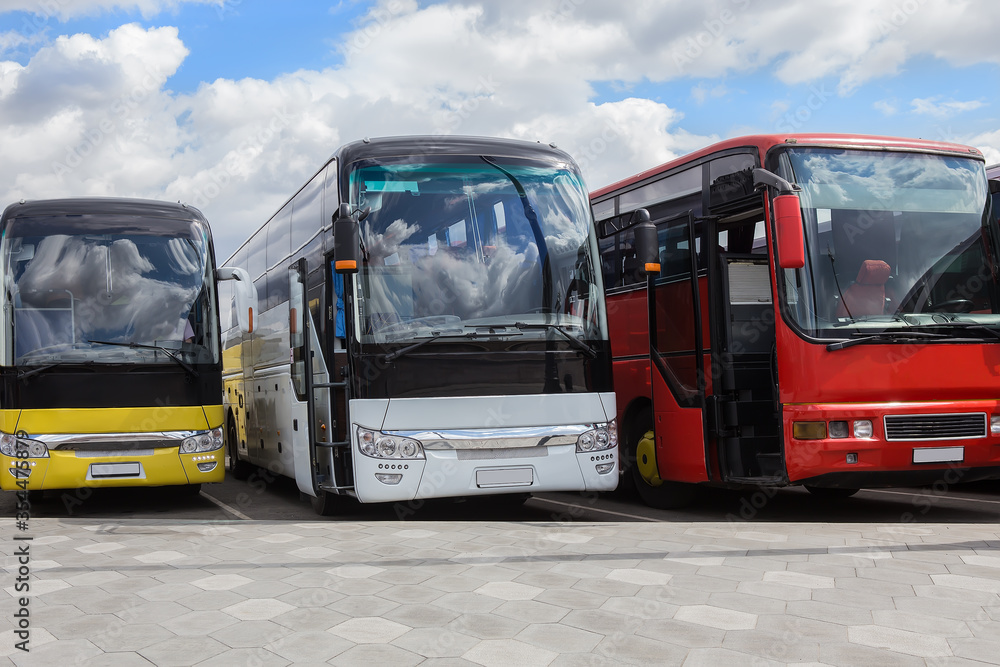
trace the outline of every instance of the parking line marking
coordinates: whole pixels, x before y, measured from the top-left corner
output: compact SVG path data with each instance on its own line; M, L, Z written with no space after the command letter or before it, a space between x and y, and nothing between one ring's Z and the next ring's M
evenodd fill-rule
M640 520L650 522L660 522L657 519L619 512L592 507L588 507L544 498L534 497L530 500L536 500L542 502L566 506L567 507L580 508L587 511L598 512L611 515L616 516Z
M247 520L252 520L252 518L221 501L211 496L203 490L199 494L204 497L225 511L240 519Z
M1000 504L1000 501L960 497L943 494L939 495L935 494L923 494L877 489L863 489L863 491L886 494L933 498L945 500L953 500L978 503L996 504Z

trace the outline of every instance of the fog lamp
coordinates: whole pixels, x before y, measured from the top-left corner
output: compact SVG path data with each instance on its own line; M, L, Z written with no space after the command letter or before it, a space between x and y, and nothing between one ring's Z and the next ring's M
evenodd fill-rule
M853 422L853 433L855 438L867 439L873 437L873 425L871 420L858 420Z
M402 476L401 474L394 474L376 473L375 476L377 480L385 484L390 485L394 485L398 484L401 480Z
M825 439L827 436L827 424L823 421L817 421L815 422L793 422L793 427L792 432L793 438L801 440L814 440Z
M829 424L829 438L847 438L849 434L848 422L844 421L831 421Z

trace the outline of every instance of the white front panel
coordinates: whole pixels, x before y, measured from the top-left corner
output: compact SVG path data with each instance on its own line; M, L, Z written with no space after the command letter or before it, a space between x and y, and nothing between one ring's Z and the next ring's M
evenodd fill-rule
M432 498L530 492L535 493L558 491L609 491L616 488L619 476L617 448L597 452L577 453L575 444L511 448L503 448L505 429L516 435L525 427L593 424L604 423L614 419L614 393L585 394L373 400L352 400L350 414L356 493L360 502L402 502ZM358 449L357 426L389 432L442 431L464 429L489 431L489 438L499 441L496 449L432 449L423 451L427 459L411 460L388 460L364 456ZM391 479L393 483L380 482L376 475ZM598 471L613 463L605 473Z

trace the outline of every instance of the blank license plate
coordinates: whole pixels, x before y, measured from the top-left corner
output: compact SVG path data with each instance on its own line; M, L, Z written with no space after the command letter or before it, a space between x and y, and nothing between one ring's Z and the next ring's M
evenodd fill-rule
M141 473L141 467L139 462L128 462L126 463L118 463L96 464L91 464L91 477L96 478L125 477L138 477Z
M929 463L962 462L964 459L964 447L940 447L936 448L915 448L913 451L913 463Z
M476 481L478 487L483 488L517 486L530 486L533 482L533 469L529 467L527 468L487 469L481 469L476 471Z

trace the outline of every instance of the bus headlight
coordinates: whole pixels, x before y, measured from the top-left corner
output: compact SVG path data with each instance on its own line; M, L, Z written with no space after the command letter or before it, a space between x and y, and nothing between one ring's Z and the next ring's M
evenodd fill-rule
M47 446L44 442L27 438L20 438L12 434L2 433L0 436L0 452L5 456L24 459L29 458L49 458L49 451Z
M609 423L595 425L595 428L584 432L578 438L576 446L577 453L607 450L616 447L618 443L617 428L617 423L615 419Z
M383 459L425 459L422 446L419 441L409 438L374 431L358 427L357 432L360 453L369 457Z
M184 439L180 446L180 452L186 454L211 451L222 448L224 443L222 429L217 428L210 431L198 432Z

